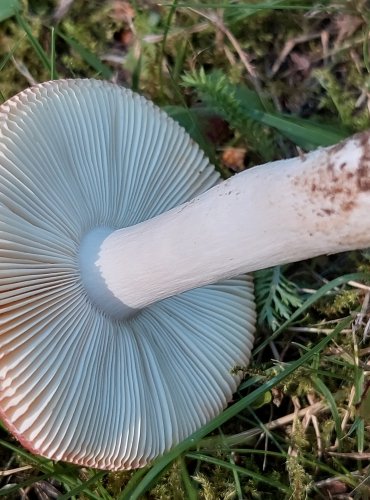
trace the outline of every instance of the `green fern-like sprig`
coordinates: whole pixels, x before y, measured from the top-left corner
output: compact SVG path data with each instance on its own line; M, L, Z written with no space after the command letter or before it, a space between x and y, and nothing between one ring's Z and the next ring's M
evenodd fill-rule
M255 294L258 313L258 321L260 325L265 325L274 331L286 320L290 317L294 310L302 305L302 301L297 292L295 284L285 277L281 266L274 267L255 272Z
M238 134L247 139L250 149L254 150L266 161L271 160L274 155L275 148L273 140L274 135L272 130L258 123L246 113L241 103L240 90L238 86L231 83L225 74L217 70L207 74L202 67L197 71L188 72L182 77L183 85L194 89L199 95L205 105L210 109L223 117ZM253 99L258 100L258 96L253 94ZM256 109L262 104L256 102Z
M202 99L209 107L223 115L228 121L233 128L242 131L248 127L249 121L241 111L236 98L234 86L228 82L226 75L219 71L214 71L207 75L202 67L200 70L187 73L182 78L185 85L196 90L200 95Z

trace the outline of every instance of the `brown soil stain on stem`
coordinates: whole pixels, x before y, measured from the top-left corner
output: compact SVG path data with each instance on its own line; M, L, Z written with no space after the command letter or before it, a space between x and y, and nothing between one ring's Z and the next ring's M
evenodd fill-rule
M301 171L293 177L292 181L299 199L296 213L300 217L302 225L314 237L320 234L329 236L332 241L337 239L337 249L362 248L368 246L369 239L367 230L368 224L364 218L365 208L363 204L370 207L370 130L356 135L336 145L308 155L301 159Z
M363 155L358 169L357 176L357 187L360 192L365 192L370 191L370 132L366 132L357 135L361 146L363 150Z
M348 216L357 205L359 194L370 191L370 132L363 132L330 148L323 150L317 165L308 169L307 175L303 174L294 178L293 182L296 187L303 188L309 200L312 204L314 215L318 217ZM360 159L356 162L352 162L349 156L351 150ZM302 162L312 162L307 158L303 158ZM359 153L355 153L355 147L359 149Z

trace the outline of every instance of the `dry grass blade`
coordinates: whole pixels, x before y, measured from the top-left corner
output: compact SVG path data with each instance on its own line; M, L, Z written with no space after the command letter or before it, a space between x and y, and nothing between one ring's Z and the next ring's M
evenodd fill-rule
M19 473L24 471L33 469L33 466L28 466L29 465L25 466L19 467L13 469L3 470L1 471L0 469L0 477L10 476L11 475Z

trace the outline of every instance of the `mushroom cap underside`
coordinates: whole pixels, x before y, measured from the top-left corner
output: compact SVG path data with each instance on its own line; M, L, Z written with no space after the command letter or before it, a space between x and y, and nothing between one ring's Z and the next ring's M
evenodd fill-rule
M193 198L219 181L218 174L183 129L146 99L116 85L94 80L60 80L31 87L0 106L0 417L15 436L32 452L51 458L104 469L138 468L172 447L219 413L230 400L240 378L231 372L234 366L248 364L253 338L255 317L252 280L246 276L196 289L151 305L128 319L119 321L100 311L90 299L81 280L78 257L80 243L85 234L96 227L123 228L142 222Z

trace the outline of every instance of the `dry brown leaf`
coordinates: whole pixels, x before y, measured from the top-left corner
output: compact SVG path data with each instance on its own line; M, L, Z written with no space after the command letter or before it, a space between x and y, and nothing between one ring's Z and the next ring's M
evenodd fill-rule
M123 22L131 26L132 23L135 16L135 11L129 2L122 0L116 0L112 1L111 16L117 21Z
M224 150L221 157L222 163L228 168L236 172L239 172L245 169L245 165L244 162L246 154L246 149L242 148L231 148L231 147Z
M334 45L338 46L345 40L351 36L360 27L363 22L361 18L354 16L344 14L336 17L334 22L338 32Z

